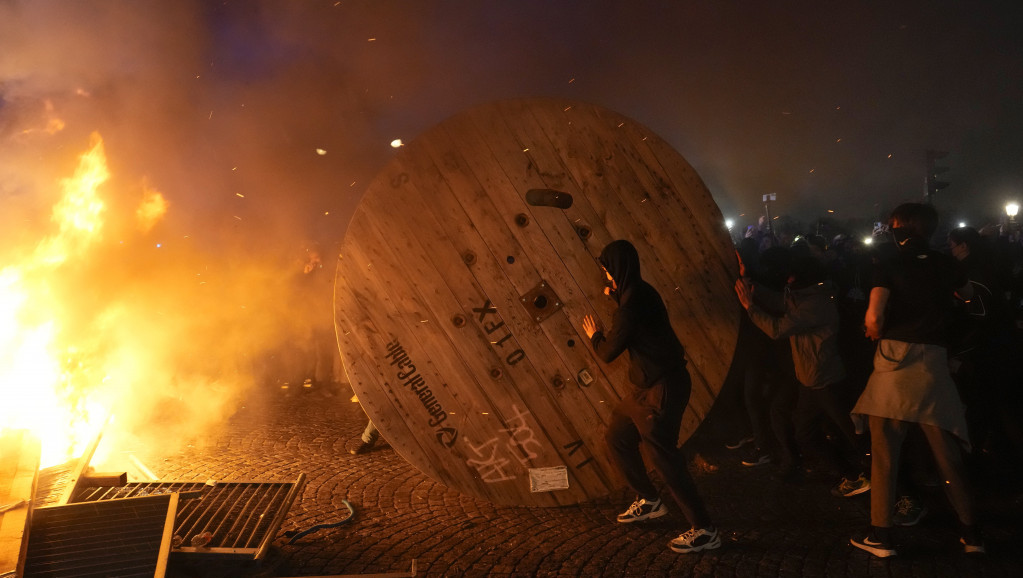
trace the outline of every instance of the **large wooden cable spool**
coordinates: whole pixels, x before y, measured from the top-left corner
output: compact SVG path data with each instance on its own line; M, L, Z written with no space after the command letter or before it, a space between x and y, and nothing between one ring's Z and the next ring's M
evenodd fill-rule
M334 312L340 350L348 378L367 413L393 448L419 470L449 487L501 504L554 506L605 496L624 484L609 464L603 436L614 404L629 390L627 354L608 365L597 360L581 327L582 316L593 313L608 327L616 305L603 294L603 274L596 258L612 239L629 239L639 250L642 276L662 293L675 329L686 348L693 388L679 441L687 439L709 411L731 365L738 337L739 317L732 287L737 273L734 252L719 209L694 169L661 138L631 119L591 104L551 99L531 99L496 102L457 114L402 147L369 187L354 214L341 248L335 283Z

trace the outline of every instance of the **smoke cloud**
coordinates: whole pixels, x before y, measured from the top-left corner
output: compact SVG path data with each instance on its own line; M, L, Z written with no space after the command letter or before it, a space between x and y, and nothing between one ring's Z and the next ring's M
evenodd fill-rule
M121 429L141 431L146 423L167 423L180 432L198 431L229 413L281 370L265 366L315 324L330 323L330 290L336 251L362 192L391 156L390 141L413 137L463 109L500 98L560 97L592 102L631 116L664 137L696 168L727 216L742 213L755 222L762 193L779 193L773 213L812 219L833 208L838 216L870 217L877 204L921 196L924 149L949 150L951 185L940 202L990 216L1023 182L1017 160L1023 155L1023 75L1017 74L1023 53L1009 3L907 2L827 6L809 1L784 4L637 2L326 0L180 0L0 0L0 255L8 265L23 262L54 232L53 207L61 198L60 180L73 174L94 133L102 137L111 176L102 186L104 227L90 251L52 271L48 285L68 308L61 312L65 343L103 335L105 346L83 347L110 377L94 389L130 411L117 411ZM314 280L302 271L313 251L323 258Z
M214 7L202 2L4 2L0 4L0 188L4 209L0 219L0 251L6 272L15 271L30 300L16 320L28 326L56 320L57 333L49 352L60 361L62 378L53 384L72 415L81 416L97 403L114 414L102 447L147 446L168 449L199 436L266 388L301 387L314 341L332 341L331 308L334 251L366 180L377 169L386 143L370 144L369 123L340 63L309 45L312 40L273 25L282 14L257 5ZM88 208L65 200L65 187L95 139L101 139L110 176L96 188L96 230L70 239L60 214ZM28 407L26 389L50 387L41 368L20 382L2 384L3 405ZM328 380L342 373L321 367L316 377ZM3 413L4 426L17 425L15 416Z

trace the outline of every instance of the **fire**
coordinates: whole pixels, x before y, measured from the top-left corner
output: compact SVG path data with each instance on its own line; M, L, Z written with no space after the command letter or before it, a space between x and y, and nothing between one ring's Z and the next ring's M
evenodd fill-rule
M173 204L155 187L109 172L102 139L96 134L69 177L57 180L50 199L50 223L36 213L11 223L28 225L1 238L18 240L0 250L0 428L30 429L42 440L44 466L59 464L80 456L102 430L102 441L90 464L118 472L133 453L189 443L234 413L254 385L267 383L280 371L273 357L307 327L309 313L295 310L296 295L305 298L308 283L297 284L293 258L266 254L238 242L239 237L208 235L200 242L176 227L186 219L162 223Z
M139 230L143 232L147 232L166 214L168 203L160 192L146 186L144 188L142 201L136 212L136 217Z
M42 240L29 254L16 257L0 271L0 424L5 427L30 429L42 440L44 466L59 463L81 450L98 431L107 417L105 407L85 395L89 390L82 381L102 381L105 376L92 374L83 359L83 351L63 325L64 305L57 296L63 291L61 271L70 260L87 252L102 234L105 205L97 191L109 179L102 139L94 134L90 149L82 155L74 176L60 181L62 197L53 207L51 218L57 231Z
M57 223L59 228L57 234L44 240L37 248L36 253L27 265L31 270L44 266L58 266L70 257L87 251L90 245L99 237L105 205L98 195L97 188L109 179L102 139L94 133L90 150L82 156L73 178L65 178L60 181L63 195L60 201L54 206L51 220Z

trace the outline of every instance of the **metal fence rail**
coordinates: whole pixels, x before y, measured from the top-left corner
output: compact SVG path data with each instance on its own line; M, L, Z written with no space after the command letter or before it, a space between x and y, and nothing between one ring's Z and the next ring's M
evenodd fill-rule
M180 494L181 498L174 524L172 552L191 554L218 554L261 559L275 536L285 516L304 485L305 475L301 473L297 480L290 482L156 482L132 483L118 487L93 487L79 489L73 497L75 503L102 501L174 493Z
M73 576L77 578L134 577L164 577L171 539L170 523L178 502L178 495L162 495L97 503L61 505L37 509L32 522L24 573L25 578L57 578Z

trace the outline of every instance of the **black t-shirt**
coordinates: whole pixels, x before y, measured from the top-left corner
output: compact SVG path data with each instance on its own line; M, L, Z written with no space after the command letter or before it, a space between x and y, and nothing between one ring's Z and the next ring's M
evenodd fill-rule
M880 261L874 271L874 286L888 288L891 293L886 309L882 337L899 341L947 346L949 341L948 329L953 311L954 291L967 284L967 276L953 257L923 247L918 249L904 248Z

